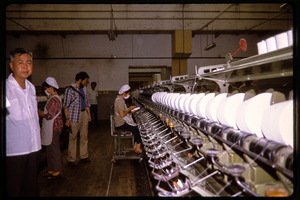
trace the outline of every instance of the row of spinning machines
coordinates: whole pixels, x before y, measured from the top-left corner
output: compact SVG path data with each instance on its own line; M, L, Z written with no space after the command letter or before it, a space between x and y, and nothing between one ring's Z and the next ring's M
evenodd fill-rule
M282 137L283 123L274 124L273 128L264 127L268 120L284 120L280 117L291 113L286 111L293 108L293 100L288 100L271 105L264 109L266 113L256 115L261 117L258 129L256 124L246 123L251 117L251 106L251 102L262 101L266 99L272 99L272 93L260 94L245 100L245 95L235 94L236 95L223 94L223 103L230 98L233 104L227 103L228 110L224 110L225 104L216 109L207 109L216 97L222 94L195 94L192 99L192 94L184 94L164 92L158 92L150 94L139 95L135 104L142 108L134 114L140 132L147 158L148 166L151 170L151 175L157 195L170 197L181 196L237 197L244 196L289 196L293 194L293 157L293 134L290 138ZM236 108L237 104L233 96L242 100L244 106ZM233 125L232 116L221 115L227 113L231 110L231 114L236 112ZM199 99L205 97L209 98L209 95L214 97L200 103ZM198 102L193 104L193 99L198 99ZM180 102L178 95L183 95ZM277 133L270 134L276 129ZM271 117L276 115L277 119Z

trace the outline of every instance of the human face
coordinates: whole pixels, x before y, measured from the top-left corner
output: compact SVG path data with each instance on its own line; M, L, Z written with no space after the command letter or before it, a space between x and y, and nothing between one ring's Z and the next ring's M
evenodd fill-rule
M91 88L94 90L96 86L96 84L91 84Z
M50 94L48 90L48 89L50 89L45 87L44 90L45 93L48 97Z
M29 77L32 73L33 68L33 64L32 59L29 54L25 53L21 55L19 54L15 55L15 58L10 63L10 67L13 72L13 77L18 81L23 81Z
M81 81L80 86L82 88L88 84L88 78L85 78L85 79Z
M130 96L130 92L124 92L123 94L123 98L126 99L128 99Z

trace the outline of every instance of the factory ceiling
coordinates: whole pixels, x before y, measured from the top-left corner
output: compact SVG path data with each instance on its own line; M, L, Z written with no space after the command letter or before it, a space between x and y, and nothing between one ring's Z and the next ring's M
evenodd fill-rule
M291 5L274 3L268 4L245 4L241 3L237 4L202 4L197 4L11 4L6 9L6 28L7 34L60 34L64 36L68 34L107 34L110 29L116 34L131 33L151 34L162 33L170 33L174 30L179 29L192 30L192 35L210 33L219 34L234 34L257 33L261 34L285 31L292 28L293 24L293 9Z

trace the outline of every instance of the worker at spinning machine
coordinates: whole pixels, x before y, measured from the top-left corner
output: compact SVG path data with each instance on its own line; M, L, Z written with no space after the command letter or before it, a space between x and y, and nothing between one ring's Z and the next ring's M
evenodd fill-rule
M143 152L141 146L141 138L138 127L137 126L132 117L132 113L134 113L136 108L136 106L131 106L128 108L125 103L125 99L128 99L130 96L130 91L131 93L130 86L128 85L123 85L120 89L118 93L119 94L115 100L114 105L114 117L115 125L116 129L125 130L132 132L134 136L134 145L133 150L137 153L141 153Z

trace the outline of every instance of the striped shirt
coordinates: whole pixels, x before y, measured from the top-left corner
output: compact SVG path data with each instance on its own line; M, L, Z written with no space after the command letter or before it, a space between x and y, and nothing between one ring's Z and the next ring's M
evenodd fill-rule
M79 121L81 105L81 101L82 97L79 94L79 90L74 82L70 85L73 86L78 92L74 91L72 88L68 87L66 88L64 98L63 107L64 109L68 109L69 115L69 120L72 122L78 123ZM83 87L83 89L85 96L85 101L86 107L90 107L89 99L88 98L87 94L86 87Z

